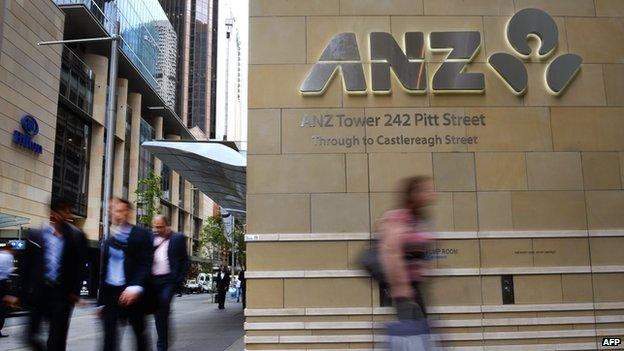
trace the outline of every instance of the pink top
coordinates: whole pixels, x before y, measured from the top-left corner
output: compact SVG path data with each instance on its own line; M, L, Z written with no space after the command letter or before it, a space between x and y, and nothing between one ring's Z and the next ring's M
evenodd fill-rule
M168 249L170 240L159 236L155 236L154 239L154 244L153 244L156 249L154 252L154 258L152 268L152 274L156 276L169 274L171 272L169 262L168 253Z
M381 260L386 272L392 298L414 298L411 283L421 281L426 267L426 255L434 236L429 232L425 231L423 223L414 216L412 212L406 209L400 209L387 212L380 221L380 246Z

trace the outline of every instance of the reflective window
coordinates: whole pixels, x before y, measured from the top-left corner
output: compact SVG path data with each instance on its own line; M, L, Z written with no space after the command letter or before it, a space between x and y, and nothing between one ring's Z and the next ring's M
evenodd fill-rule
M122 195L123 199L128 199L129 195L129 190L130 156L131 143L132 115L132 110L130 106L127 106L126 113L124 153L124 169Z
M154 156L145 148L140 147L139 150L139 160L138 179L144 179L149 175L150 171L154 171ZM140 132L139 145L146 141L150 141L154 139L155 135L154 129L150 126L148 122L141 118L140 127Z
M53 0L59 6L80 4L84 5L103 26L108 32L112 34L114 23L118 20L120 24L120 34L122 38L120 45L122 51L136 67L149 84L153 86L156 90L160 90L159 85L155 77L158 60L166 46L170 44L168 39L159 34L159 28L166 27L166 32L174 32L174 31L158 0Z
M179 185L179 195L178 206L183 208L184 207L185 195L185 183L184 179L180 178Z
M75 202L74 213L85 218L87 214L88 184L89 174L89 158L90 124L68 109L59 104L57 115L57 124L56 128L53 179L52 197L60 198L58 197L67 198Z
M184 232L185 224L186 226L187 215L183 210L179 210L178 215L179 213L178 220L178 232L182 233Z
M62 60L59 89L59 96L66 102L70 102L78 108L88 115L92 115L94 83L95 77L93 72L79 57L66 47L64 47L62 55Z
M161 188L163 193L162 198L168 201L172 200L171 199L171 178L172 176L171 171L169 167L163 163L161 163Z

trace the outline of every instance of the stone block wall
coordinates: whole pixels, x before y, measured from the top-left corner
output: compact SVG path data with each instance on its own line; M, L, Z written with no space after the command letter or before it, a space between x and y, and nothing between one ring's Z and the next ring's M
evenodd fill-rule
M624 1L608 0L250 0L250 17L248 204L248 292L246 345L248 350L305 349L372 349L375 341L383 341L382 321L392 318L392 308L380 307L378 286L359 269L358 256L368 246L378 218L387 210L397 206L399 180L417 174L432 176L439 196L430 217L438 236L427 296L433 323L445 344L463 349L507 350L511 344L529 350L554 348L597 349L602 338L624 336L624 164ZM370 52L368 35L374 31L390 32L404 51L404 32L467 31L481 32L481 47L465 71L485 74L485 91L481 94L439 93L409 94L393 74L391 94L373 94L370 90ZM529 84L525 95L515 95L486 62L494 52L513 52L505 37L506 24L516 12L529 7L545 10L553 17L559 31L559 43L551 57L526 59ZM342 75L337 72L321 96L303 96L299 88L333 36L343 32L355 32L369 89L366 94L350 95L343 90ZM551 59L567 52L582 56L583 66L563 93L555 97L546 86L543 75ZM485 116L485 125L385 126L385 116L447 113L459 116ZM447 136L478 138L478 143L421 145L365 143L319 145L318 137L339 140L401 136L409 138ZM425 58L428 80L440 68L449 52L432 52L427 46ZM336 124L339 117L380 117L382 123L355 127ZM515 304L502 304L501 276L513 275ZM335 127L301 127L304 117L332 115Z

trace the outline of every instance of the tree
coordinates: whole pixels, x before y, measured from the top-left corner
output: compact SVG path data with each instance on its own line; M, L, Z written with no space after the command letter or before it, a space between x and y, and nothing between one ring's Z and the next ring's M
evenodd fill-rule
M202 250L209 258L213 265L228 262L228 258L231 252L232 245L225 233L222 216L212 216L207 218L201 231L199 240ZM236 245L235 250L235 254L239 262L245 262L246 253L245 252L244 229L237 221L234 227L233 234Z
M139 216L138 221L145 225L150 225L154 216L160 213L161 208L160 203L160 199L163 193L161 186L161 177L151 170L147 176L147 177L139 180L137 189L135 191L137 198L137 207L139 210Z

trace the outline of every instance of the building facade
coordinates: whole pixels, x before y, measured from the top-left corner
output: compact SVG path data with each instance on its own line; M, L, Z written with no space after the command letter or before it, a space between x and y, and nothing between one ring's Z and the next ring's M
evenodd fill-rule
M3 6L1 68L3 72L1 93L3 132L7 137L3 143L0 214L21 224L0 228L0 240L20 239L23 229L40 226L47 221L49 200L55 197L67 197L75 200L74 223L86 233L90 245L87 288L92 295L96 293L102 220L104 153L106 134L105 121L110 51L110 43L37 46L38 41L103 37L111 34L108 24L116 15L120 20L121 35L115 117L115 134L113 194L136 203L139 181L153 172L162 176L163 184L167 191L161 200L162 213L169 216L173 229L187 234L189 251L194 254L205 211L202 206L212 207L210 200L173 172L140 146L142 142L155 139L188 139L192 137L185 125L169 106L166 97L161 92L156 74L159 61L165 50L159 50L164 44L157 41L152 44L156 51L144 48L149 42L150 33L156 33L152 38L163 39L155 29L163 27L162 18L167 19L157 1L109 2L88 1L39 0L23 2L7 0Z
M177 35L168 20L156 21L154 25L157 30L160 54L158 58L156 69L156 78L159 88L159 92L165 101L168 107L175 108L177 77Z
M177 55L178 65L177 94L176 111L185 122L188 128L199 127L207 138L214 138L216 86L216 66L217 28L219 0L159 0L178 36L178 51Z
M438 240L430 252L431 261L426 298L432 325L444 344L456 350L600 350L603 337L623 337L624 295L624 100L622 81L624 74L624 2L611 0L416 0L250 0L249 125L247 223L247 272L246 349L251 350L298 349L369 350L383 338L383 322L394 318L376 283L362 271L357 260L370 245L377 221L384 212L397 206L401 178L425 174L433 178L438 197L429 217ZM542 39L525 42L531 32Z

